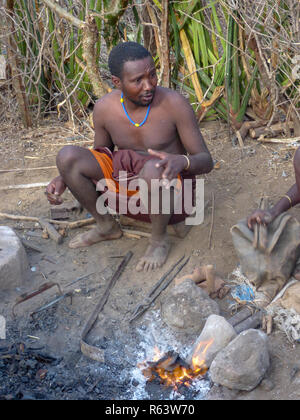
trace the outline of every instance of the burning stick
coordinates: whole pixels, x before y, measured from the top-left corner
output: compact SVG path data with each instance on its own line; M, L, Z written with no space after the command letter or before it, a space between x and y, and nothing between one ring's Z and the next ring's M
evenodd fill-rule
M169 351L163 355L157 360L144 362L138 365L138 366L142 371L145 377L150 381L151 381L157 378L166 386L172 386L177 390L180 385L189 386L192 380L197 377L202 376L207 372L207 368L203 365L201 368L197 367L195 369L190 367L178 354L172 351Z

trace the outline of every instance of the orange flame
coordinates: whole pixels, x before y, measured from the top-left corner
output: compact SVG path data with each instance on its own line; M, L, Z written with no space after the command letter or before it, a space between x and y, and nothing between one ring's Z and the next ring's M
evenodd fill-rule
M188 387L191 383L193 379L200 375L204 375L206 373L207 369L205 362L205 355L209 347L211 346L213 339L204 342L200 342L194 352L194 356L192 357L191 368L187 368L178 363L176 365L173 370L169 370L166 366L168 366L168 362L172 359L171 357L158 364L151 367L145 362L139 364L139 368L143 371L144 375L150 380L155 379L155 373L158 374L161 379L163 384L167 386L173 386L176 391L179 385L183 384ZM153 362L159 362L163 355L156 346L154 350Z
M208 349L211 345L213 343L213 339L209 339L211 340L201 342L198 344L194 352L194 356L192 358L192 367L194 371L200 370L199 371L205 367L205 356Z

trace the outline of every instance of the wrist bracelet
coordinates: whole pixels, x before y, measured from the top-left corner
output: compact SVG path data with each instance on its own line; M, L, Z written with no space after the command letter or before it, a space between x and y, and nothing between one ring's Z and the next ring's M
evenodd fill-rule
M290 209L292 206L292 202L291 198L287 195L283 195L283 197L287 198L289 200L290 204Z
M190 160L187 155L181 155L185 157L187 161L187 165L184 169L184 170L188 170L190 167Z

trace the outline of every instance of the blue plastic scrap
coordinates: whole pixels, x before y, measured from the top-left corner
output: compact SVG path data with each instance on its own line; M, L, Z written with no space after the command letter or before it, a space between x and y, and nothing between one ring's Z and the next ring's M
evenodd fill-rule
M237 301L242 304L244 304L248 302L252 302L255 298L255 294L253 289L249 285L243 284L242 285L238 285L233 288L231 292L232 297Z

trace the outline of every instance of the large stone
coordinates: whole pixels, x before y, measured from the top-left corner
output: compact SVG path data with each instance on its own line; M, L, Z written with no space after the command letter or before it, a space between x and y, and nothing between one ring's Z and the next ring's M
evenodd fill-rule
M219 306L216 302L209 297L208 293L199 287L191 280L188 279L178 285L176 285L161 303L161 316L163 320L168 326L177 331L185 333L200 333L208 317L212 314L219 314L220 311Z
M17 286L21 285L26 275L28 268L28 264L26 252L21 242L15 233L10 227L4 226L0 226L0 289L10 289Z
M231 389L249 391L253 390L263 379L269 367L270 363L267 341L268 339L266 334L258 330L250 329L243 332L228 344L224 349L219 352L213 361L210 368L211 378L213 382Z
M237 335L232 325L228 323L224 317L217 315L213 314L209 316L201 333L194 345L189 356L188 355L187 362L191 365L193 365L193 359L196 364L203 361L206 367L210 366L217 353L227 346Z

